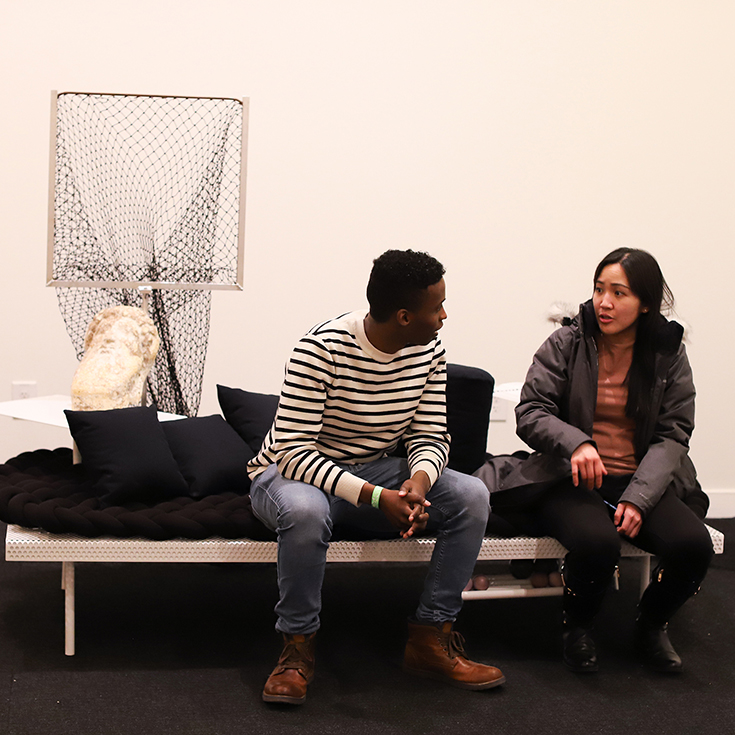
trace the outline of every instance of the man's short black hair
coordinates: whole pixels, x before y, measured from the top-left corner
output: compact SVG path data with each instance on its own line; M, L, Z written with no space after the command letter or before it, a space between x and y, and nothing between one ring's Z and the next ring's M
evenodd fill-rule
M377 322L384 322L400 309L416 310L420 305L423 291L441 280L445 272L443 265L427 253L410 250L388 250L374 260L367 288L367 297L370 307L370 314Z

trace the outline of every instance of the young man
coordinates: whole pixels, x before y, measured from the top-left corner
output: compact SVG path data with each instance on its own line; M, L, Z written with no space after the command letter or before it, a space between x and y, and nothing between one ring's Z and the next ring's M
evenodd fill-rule
M250 463L252 509L260 519L279 534L277 628L284 636L283 652L263 691L264 702L302 704L314 672L314 639L318 626L327 550L333 527L341 524L371 532L377 538L399 534L405 538L427 528L438 535L424 588L414 619L410 622L403 666L407 671L470 689L487 689L506 681L498 669L467 660L452 625L462 605L461 593L472 572L487 523L489 501L486 486L478 479L445 468L449 450L445 404L446 361L438 334L446 317L444 267L426 253L390 250L375 260L367 289L370 312L352 312L314 327L297 344L288 363L275 421L259 453ZM407 459L389 456L402 438L406 444Z

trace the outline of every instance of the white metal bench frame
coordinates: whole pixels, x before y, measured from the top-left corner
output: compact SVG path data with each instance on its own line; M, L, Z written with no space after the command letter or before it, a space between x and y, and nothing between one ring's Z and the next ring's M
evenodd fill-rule
M111 537L89 538L68 534L60 534L8 525L6 541L6 561L62 562L62 588L65 593L65 653L69 656L75 655L75 562L231 563L275 563L277 559L277 543L242 539L211 538L202 540L177 539L157 541L140 538L121 539ZM417 538L376 541L338 541L331 544L327 553L327 562L429 562L434 546L435 538ZM558 559L566 555L566 549L553 538L514 537L510 538L485 537L477 561L501 561L519 559ZM508 575L491 576L488 590L475 590L462 593L464 600L561 595L561 587L533 588L527 580L517 580ZM623 540L622 556L640 559L640 593L648 586L651 555ZM716 554L724 551L724 534L708 526Z

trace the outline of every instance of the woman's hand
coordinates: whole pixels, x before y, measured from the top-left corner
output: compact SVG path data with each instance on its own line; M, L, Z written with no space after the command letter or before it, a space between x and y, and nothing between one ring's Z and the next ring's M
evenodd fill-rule
M608 473L596 449L592 444L586 442L580 445L574 452L571 457L572 479L575 488L582 481L588 489L601 488L603 476Z
M640 530L642 523L642 516L640 511L634 504L627 502L622 502L618 504L614 517L614 522L617 527L619 533L624 535L631 539L636 537Z

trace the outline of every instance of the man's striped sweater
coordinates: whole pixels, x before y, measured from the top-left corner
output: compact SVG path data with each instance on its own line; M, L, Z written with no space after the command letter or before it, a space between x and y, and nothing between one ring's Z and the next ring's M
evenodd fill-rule
M450 440L446 426L446 369L445 352L438 337L427 345L409 346L392 355L378 351L366 337L363 321L366 311L347 314L314 327L297 344L288 363L276 417L259 453L248 465L249 474L253 479L275 462L283 477L311 484L356 504L364 481L336 464L361 464L376 460L391 452L403 437L407 449L410 472L425 471L433 485L446 465Z

